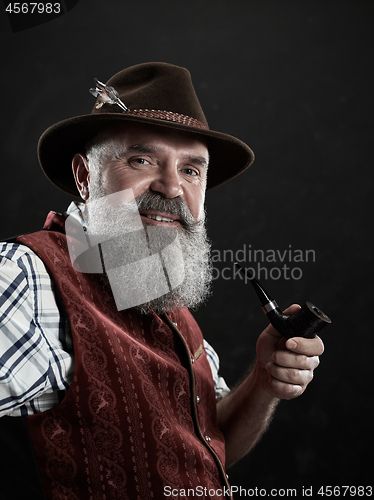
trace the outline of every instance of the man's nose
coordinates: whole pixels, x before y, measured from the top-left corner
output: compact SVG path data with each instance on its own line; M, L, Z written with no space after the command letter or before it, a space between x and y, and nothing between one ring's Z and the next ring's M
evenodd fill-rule
M158 172L156 176L151 183L150 188L153 192L161 193L165 198L174 198L182 195L183 191L181 184L181 178L177 168L173 165L169 165Z

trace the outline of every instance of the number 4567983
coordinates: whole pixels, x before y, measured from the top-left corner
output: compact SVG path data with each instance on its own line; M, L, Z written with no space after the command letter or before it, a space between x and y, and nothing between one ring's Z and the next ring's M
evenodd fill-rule
M46 4L34 2L25 2L21 3L9 3L5 10L6 12L14 14L26 14L30 13L31 14L35 13L42 14L53 14L51 13L57 14L61 12L61 5L59 2L53 3L46 3Z
M330 497L337 497L341 496L344 497L348 496L353 497L353 496L366 497L372 497L372 486L321 486L317 492L318 495Z

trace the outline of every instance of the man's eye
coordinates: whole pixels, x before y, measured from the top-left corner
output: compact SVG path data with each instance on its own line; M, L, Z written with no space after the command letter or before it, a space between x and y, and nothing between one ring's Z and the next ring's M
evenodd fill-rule
M194 169L190 168L186 168L185 170L184 168L184 172L188 175L195 176L199 174Z
M149 161L143 158L133 158L131 161L138 164L145 165L149 164Z

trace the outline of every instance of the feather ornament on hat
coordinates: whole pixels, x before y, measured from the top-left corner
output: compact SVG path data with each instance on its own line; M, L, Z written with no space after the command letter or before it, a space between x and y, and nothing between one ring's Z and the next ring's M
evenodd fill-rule
M120 99L117 91L112 87L108 86L101 82L96 78L94 79L96 86L95 88L91 88L89 91L94 97L98 98L98 99L94 108L99 109L105 104L117 105L125 112L129 111L129 109Z

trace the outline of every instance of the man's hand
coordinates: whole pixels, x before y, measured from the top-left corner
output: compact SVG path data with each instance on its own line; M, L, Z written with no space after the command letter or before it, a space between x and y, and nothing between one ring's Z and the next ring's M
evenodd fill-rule
M307 339L300 337L296 337L287 340L281 336L270 324L262 333L257 342L257 375L260 379L262 387L266 392L276 398L289 400L299 396L304 392L308 384L313 378L313 373L319 364L319 356L324 352L324 346L322 340L317 336L312 339ZM295 313L301 307L297 305L293 305L283 312L288 315Z
M302 394L313 377L313 372L319 363L319 356L324 352L324 347L320 338L306 339L298 337L286 340L270 325L262 332L257 342L257 359L253 369L239 386L217 404L219 425L226 438L226 466L230 466L251 450L265 431L271 419L273 413L280 399L292 399ZM297 305L291 305L284 314L293 314L301 307Z

